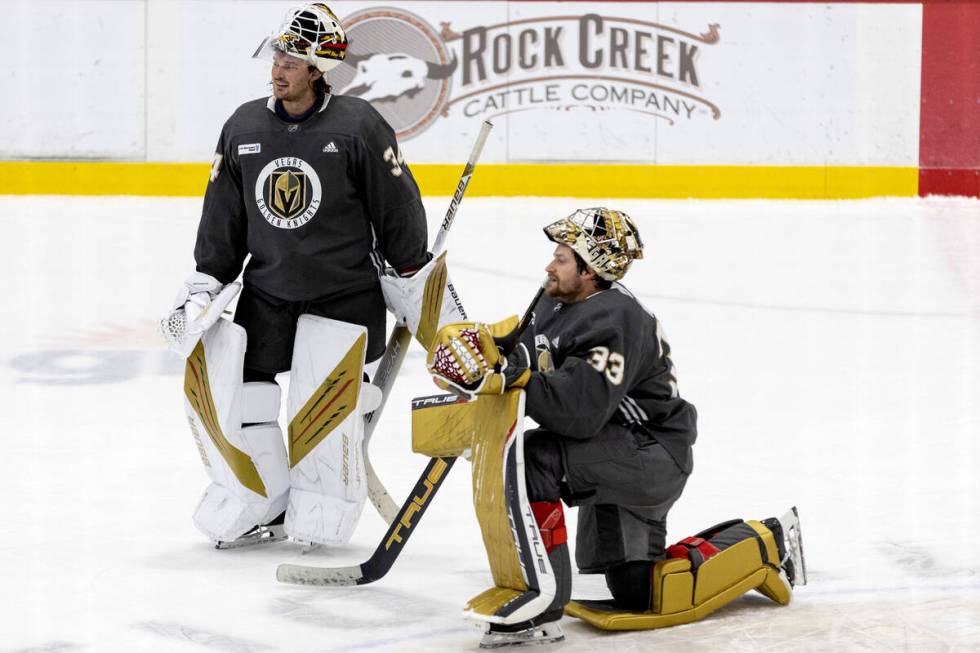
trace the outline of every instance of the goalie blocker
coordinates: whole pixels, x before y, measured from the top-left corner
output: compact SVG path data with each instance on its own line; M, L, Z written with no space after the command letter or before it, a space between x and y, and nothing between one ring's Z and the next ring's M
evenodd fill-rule
M466 318L466 314L448 273L446 262L446 253L443 252L429 260L427 264L410 277L402 277L391 274L385 274L380 277L381 286L388 309L403 323L422 345L428 349L441 325L456 322Z

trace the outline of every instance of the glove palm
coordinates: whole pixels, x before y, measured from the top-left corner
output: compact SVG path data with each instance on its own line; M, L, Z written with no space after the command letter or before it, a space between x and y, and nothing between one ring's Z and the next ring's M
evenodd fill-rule
M494 324L478 323L455 323L444 326L436 335L427 358L427 367L438 386L454 393L469 397L485 394L502 394L506 389L525 386L530 377L529 358L526 348L521 344L506 358L497 343L514 333L517 323L516 315Z

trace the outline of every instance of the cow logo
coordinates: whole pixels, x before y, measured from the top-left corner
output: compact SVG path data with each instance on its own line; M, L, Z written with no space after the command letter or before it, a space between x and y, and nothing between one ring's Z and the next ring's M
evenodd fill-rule
M265 166L258 176L255 187L255 201L260 212L268 223L277 228L292 229L302 226L314 218L321 202L321 183L315 171L305 160L294 157L282 157L273 160Z
M451 92L451 78L457 67L457 58L451 55L439 33L423 19L405 10L392 8L372 8L353 13L342 21L348 35L350 45L343 63L330 73L330 82L341 94L359 97L370 102L395 130L397 138L405 140L426 130L444 110Z

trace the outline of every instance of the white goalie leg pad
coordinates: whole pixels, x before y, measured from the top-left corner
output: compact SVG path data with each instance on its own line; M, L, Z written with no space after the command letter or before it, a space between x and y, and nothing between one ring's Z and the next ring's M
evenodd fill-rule
M299 317L294 346L289 395L287 403L289 424L288 439L291 489L285 523L286 532L293 540L304 543L341 544L349 540L357 524L367 496L367 480L362 448L364 429L363 415L377 407L381 396L380 389L362 381L368 331L362 326L310 315Z
M428 348L441 326L466 320L466 315L461 302L448 274L445 252L431 260L412 277L404 278L395 276L383 275L380 280L382 289L388 309L399 321L404 323L410 331L424 347Z
M280 400L280 388L274 383L242 383L242 376L246 338L243 327L222 319L208 330L187 359L185 375L185 410L201 457L211 481L194 513L194 524L213 541L232 541L256 525L267 523L285 509L289 486L286 452L277 420Z
M289 487L289 471L287 455L282 432L278 419L281 405L281 388L274 382L252 382L243 384L242 404L243 408L241 437L272 499L268 503L268 507L265 513L256 523L261 525L267 523L285 511Z

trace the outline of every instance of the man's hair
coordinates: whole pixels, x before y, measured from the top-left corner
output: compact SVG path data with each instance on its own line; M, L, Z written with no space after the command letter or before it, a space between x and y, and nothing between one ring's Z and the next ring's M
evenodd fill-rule
M598 290L606 290L612 287L612 281L603 278L596 273L593 280ZM573 254L575 258L578 273L583 274L591 269L580 255L573 250Z
M326 81L325 77L321 72L321 75L318 79L314 80L313 87L314 92L318 97L329 94L331 90L331 86ZM315 66L310 65L309 68L311 71L318 70Z

